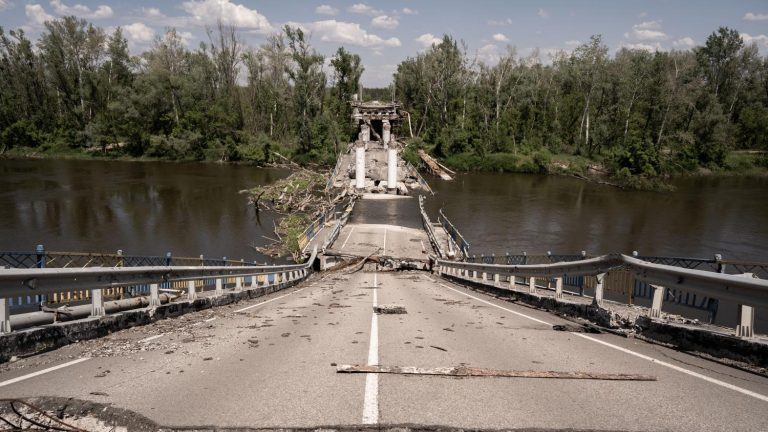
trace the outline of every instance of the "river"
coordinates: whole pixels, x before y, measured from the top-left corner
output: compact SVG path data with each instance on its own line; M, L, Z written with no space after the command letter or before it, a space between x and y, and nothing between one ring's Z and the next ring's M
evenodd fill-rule
M268 214L257 215L239 190L274 181L288 174L285 170L207 163L135 162L70 160L0 160L0 250L33 250L36 244L44 244L47 250L113 252L121 248L125 254L163 255L169 251L178 256L208 256L264 260L249 247L249 243L265 244L264 236L272 236L273 222ZM474 253L577 253L584 250L591 254L638 251L642 254L705 257L718 253L729 259L768 261L768 178L704 177L675 179L676 192L666 193L627 191L565 177L518 174L471 173L458 175L455 181L448 182L429 177L436 194L427 200L427 207L434 220L440 207L466 237Z

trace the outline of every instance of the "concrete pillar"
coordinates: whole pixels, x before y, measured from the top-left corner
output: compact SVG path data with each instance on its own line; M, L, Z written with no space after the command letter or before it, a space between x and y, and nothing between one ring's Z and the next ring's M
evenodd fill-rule
M0 334L5 333L11 332L10 311L10 302L8 298L0 298Z
M516 277L515 275L511 275L510 277L509 284L510 289L514 289L516 284Z
M652 318L661 318L661 313L663 301L665 294L665 287L654 285L650 285L654 290L652 300L652 305L648 315Z
M534 294L536 293L536 289L535 282L536 278L534 277L530 277L529 280L529 292L530 294Z
M604 293L604 289L603 284L605 279L606 273L601 273L596 276L597 280L597 284L595 290L595 294L594 298L593 305L602 306L603 304Z
M356 145L356 169L355 180L356 178L355 187L358 189L363 189L365 186L365 146L364 142L357 142Z
M92 289L91 292L91 316L96 317L101 317L106 315L104 307L103 295L103 291L100 289Z
M391 126L389 120L384 120L382 122L383 124L382 128L383 132L382 135L383 145L386 146L390 143L391 137Z
M223 280L220 278L216 278L215 281L215 294L218 295L222 295L223 293Z
M558 300L562 300L563 296L563 279L562 277L559 277L555 278L555 298Z
M475 270L473 270L472 273L472 277L473 279L477 279L478 277L478 272Z
M161 303L159 297L159 284L154 283L156 284L150 284L150 294L149 305L151 308L155 308L161 305Z
M242 291L243 287L243 277L238 276L238 277L235 278L235 291L238 292Z
M189 301L193 301L197 298L196 291L195 282L194 280L190 280L189 282L188 280L188 291L187 296Z
M365 124L362 124L361 127L362 141L366 142L370 141L370 129L369 125Z
M500 277L498 273L496 273L493 278L494 282L494 286L498 286L499 284Z
M388 167L387 186L390 191L394 191L397 187L397 183L398 173L397 175L398 165L397 148L394 142L389 145L388 150Z
M744 305L739 305L738 318L738 324L736 328L736 336L740 337L749 338L754 336L753 328L754 326L754 308L750 306Z

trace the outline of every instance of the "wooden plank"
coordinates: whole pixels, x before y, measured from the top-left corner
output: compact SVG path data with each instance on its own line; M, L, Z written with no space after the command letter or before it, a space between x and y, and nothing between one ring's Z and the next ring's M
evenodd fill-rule
M427 165L434 174L440 176L444 180L453 180L439 165L434 159L425 152L419 148L418 153L420 157Z
M634 381L657 381L655 376L635 374L616 374L583 372L577 371L573 372L522 370L502 370L485 368L465 367L467 366L451 367L423 368L408 366L355 365L354 365L337 365L337 373L375 373L442 376L467 377L497 377L530 378L579 379Z

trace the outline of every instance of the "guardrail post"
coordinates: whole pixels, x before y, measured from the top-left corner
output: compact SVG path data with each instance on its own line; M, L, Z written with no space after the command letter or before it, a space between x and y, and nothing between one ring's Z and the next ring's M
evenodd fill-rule
M510 274L509 285L510 289L514 290L516 283L516 277L513 273L511 276Z
M498 273L495 273L493 278L495 287L496 286L500 285L499 284L500 277Z
M40 244L36 246L36 251L37 259L36 264L37 268L45 268L46 261L45 258L45 250L44 245Z
M196 291L195 282L194 280L190 280L188 283L188 291L187 296L189 301L193 301L198 298L197 297Z
M91 289L91 317L101 317L105 315L104 303L103 298L103 293L102 289Z
M215 281L215 294L218 295L222 295L223 293L223 282L222 278L216 278Z
M536 293L535 278L536 277L530 277L529 280L529 292L530 294L534 294Z
M123 249L120 249L116 251L117 259L116 267L124 267Z
M239 292L242 291L243 287L243 277L239 276L238 275L235 279L235 292Z
M661 314L662 306L665 293L665 287L656 285L650 285L653 289L652 305L649 313L651 318L660 318Z
M10 311L10 300L7 298L0 298L0 334L5 333L11 332Z
M722 255L720 254L716 254L715 253L714 258L718 265L717 270L718 273L725 273L726 266L722 262Z
M556 277L555 280L555 299L560 300L564 299L563 298L563 277Z
M159 284L155 283L151 284L150 285L150 294L149 305L151 308L155 308L160 306L161 304L159 296Z
M738 316L738 324L736 328L736 336L746 338L750 338L754 336L753 330L754 324L754 308L750 306L744 305L739 305Z
M595 294L593 304L599 307L603 307L604 289L604 284L606 273L601 273L596 276L597 282L595 289Z
M171 266L172 264L172 254L171 252L167 252L166 254L165 261L165 265L167 266Z

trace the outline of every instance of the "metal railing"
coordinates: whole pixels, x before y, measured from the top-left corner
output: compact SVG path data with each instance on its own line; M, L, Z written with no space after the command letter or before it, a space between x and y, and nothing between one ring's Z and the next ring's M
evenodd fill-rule
M0 270L0 332L11 332L11 298L42 296L50 296L62 293L86 293L85 299L90 299L90 316L105 316L104 299L105 291L118 289L139 291L147 294L149 307L160 306L160 290L172 291L176 288L186 287L186 301L196 300L198 291L214 286L215 295L222 295L231 282L235 291L264 286L271 286L301 281L310 274L317 252L315 248L310 259L304 264L269 266L236 265L172 266L159 265L130 267L125 266L74 268L17 268Z
M405 166L412 174L417 180L419 184L427 190L430 194L434 195L434 192L429 185L427 181L423 178L415 167L409 162L405 160Z
M739 321L736 327L736 335L746 337L753 337L754 319L754 307L768 307L768 281L742 275L734 275L695 269L684 268L663 264L657 264L625 255L614 254L577 260L543 264L512 265L459 262L437 259L436 266L438 273L483 284L514 287L518 283L517 278L522 277L532 293L536 292L536 279L545 279L545 286L549 286L550 280L555 282L555 299L562 299L565 280L581 277L595 277L595 290L594 301L598 306L603 304L606 279L608 274L622 271L631 274L634 280L647 284L652 291L652 304L649 313L652 318L660 317L663 301L669 298L668 292L686 292L707 298L726 299L733 301L740 305Z
M423 195L419 195L419 206L423 224L424 228L428 235L429 239L433 246L439 257L443 258L448 257L446 253L443 249L435 233L433 224L426 213L424 206L424 202L425 198Z
M356 202L356 198L352 198L347 206L344 211L343 216L336 218L336 222L333 227L330 233L327 235L325 240L322 245L321 250L323 254L338 237L343 227L347 222L351 214L353 209Z
M440 209L439 212L438 222L442 225L446 232L447 232L450 239L454 244L454 245L461 253L465 257L469 257L469 249L470 245L461 234L444 214L442 209Z

